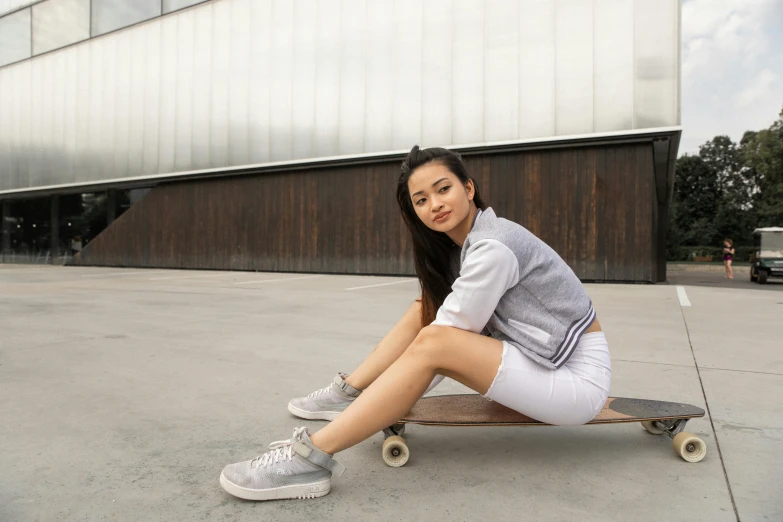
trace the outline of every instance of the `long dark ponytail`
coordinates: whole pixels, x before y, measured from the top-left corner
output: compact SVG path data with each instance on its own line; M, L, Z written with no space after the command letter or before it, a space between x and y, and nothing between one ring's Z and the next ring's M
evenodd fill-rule
M478 184L468 175L466 167L459 154L444 148L434 148L420 149L417 144L411 150L401 165L401 172L397 187L397 198L403 218L410 232L413 243L415 269L421 286L422 294L422 325L429 325L435 318L438 309L451 291L451 287L458 274L450 262L457 247L447 234L429 229L417 216L410 197L408 186L408 180L413 172L419 167L432 163L443 165L464 184L472 179L475 189L473 201L479 209L485 208L480 196Z

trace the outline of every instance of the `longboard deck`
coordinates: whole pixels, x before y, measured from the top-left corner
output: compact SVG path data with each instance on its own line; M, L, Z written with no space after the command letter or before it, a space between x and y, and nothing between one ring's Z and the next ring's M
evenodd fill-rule
M398 422L402 424L412 424L442 426L543 426L547 424L528 417L495 402L490 401L476 394L464 394L427 397L419 400L407 415ZM694 405L632 398L610 397L602 410L589 424L603 424L629 422L639 422L649 420L689 419L704 416L704 410Z

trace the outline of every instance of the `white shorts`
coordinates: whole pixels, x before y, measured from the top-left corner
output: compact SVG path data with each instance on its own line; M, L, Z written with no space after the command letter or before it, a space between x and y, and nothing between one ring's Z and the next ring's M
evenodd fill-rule
M611 367L607 341L602 331L583 335L569 360L557 370L548 369L528 358L517 348L505 342L501 363L496 376L485 397L542 422L555 425L579 425L589 422L601 411L610 391Z

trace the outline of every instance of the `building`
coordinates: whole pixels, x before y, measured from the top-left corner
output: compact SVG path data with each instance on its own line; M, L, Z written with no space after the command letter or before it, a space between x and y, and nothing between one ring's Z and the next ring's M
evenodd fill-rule
M0 0L0 194L3 222L3 260L118 266L384 274L413 274L410 246L393 196L401 158L412 145L450 147L462 152L486 199L499 214L520 222L556 249L584 281L665 281L665 244L668 209L680 132L680 0L141 0Z

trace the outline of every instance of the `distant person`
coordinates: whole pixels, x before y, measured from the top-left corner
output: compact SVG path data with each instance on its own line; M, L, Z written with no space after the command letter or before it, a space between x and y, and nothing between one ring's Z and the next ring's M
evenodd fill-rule
M219 482L228 493L247 500L261 500L322 497L330 492L332 473L340 475L345 468L334 460L334 454L357 444L399 421L424 394L447 376L492 400L545 423L557 425L580 425L589 422L602 410L610 389L611 371L608 344L591 301L579 279L558 254L521 225L498 217L482 202L476 182L471 179L460 156L444 148L419 149L416 145L403 161L395 195L412 238L415 266L422 294L364 362L351 375L339 374L329 386L289 402L289 411L301 419L333 421L313 434L305 427L295 428L291 439L270 443L270 451L254 459L225 466ZM258 420L247 418L247 430L258 431Z
M733 257L735 250L733 247L733 241L728 238L724 240L723 255L723 259L725 267L726 274L726 278L733 279L733 271L732 267Z

